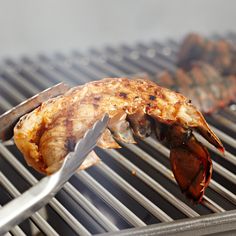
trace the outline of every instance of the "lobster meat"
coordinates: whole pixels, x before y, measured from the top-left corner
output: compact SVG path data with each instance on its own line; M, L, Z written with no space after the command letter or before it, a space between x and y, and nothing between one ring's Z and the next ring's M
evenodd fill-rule
M236 75L236 48L234 44L228 41L223 39L215 40L210 40L203 37L197 34L192 33L192 34L187 35L181 44L178 54L178 60L177 65L182 68L186 70L190 70L192 62L201 61L207 63L214 67L220 74L225 75Z
M216 69L210 65L203 62L198 62L192 64L188 72L178 67L174 73L168 71L164 71L158 74L154 79L156 81L162 86L167 87L174 90L179 92L189 98L195 106L203 112L209 114L214 112L226 106L232 102L236 102L236 81L235 76L226 76L220 75Z

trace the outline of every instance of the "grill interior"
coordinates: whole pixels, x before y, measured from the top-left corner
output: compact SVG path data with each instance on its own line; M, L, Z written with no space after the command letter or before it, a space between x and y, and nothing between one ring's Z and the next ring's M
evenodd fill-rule
M136 145L125 145L119 150L107 150L95 149L102 160L99 164L74 175L70 180L48 205L14 228L7 234L12 235L90 235L117 232L121 233L128 229L127 234L132 234L135 228L149 225L160 226L165 222L172 222L176 220L208 215L214 213L234 213L236 202L236 140L236 105L232 104L213 115L206 117L215 132L222 141L226 149L225 157L204 141L204 145L208 145L213 161L213 178L200 205L192 205L181 193L172 175L168 158L169 150L152 137L140 142ZM170 40L166 43L161 44L157 42L145 43L139 43L133 46L122 45L118 47L107 47L102 50L92 49L84 54L74 51L69 54L56 53L50 56L43 54L33 57L25 56L17 60L9 59L2 61L0 71L0 114L42 90L63 81L72 86L106 77L117 77L134 74L147 73L152 78L163 69L173 70L178 46L176 42ZM21 154L14 145L4 145L0 142L0 202L2 206L35 184L43 177L27 166ZM235 35L231 34L227 37L231 40L235 40ZM220 231L231 230L226 227Z

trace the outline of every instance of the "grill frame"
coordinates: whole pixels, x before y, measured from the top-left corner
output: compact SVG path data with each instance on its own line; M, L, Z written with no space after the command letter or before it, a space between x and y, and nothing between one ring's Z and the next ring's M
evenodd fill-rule
M161 223L158 225L151 225L144 227L140 228L130 229L124 230L118 233L112 233L102 234L101 236L117 235L122 236L127 236L136 235L138 236L145 235L149 236L154 235L169 235L186 236L190 234L197 235L206 235L225 232L229 231L233 232L236 228L235 224L236 220L236 209L231 211L222 213L213 214L209 216L205 216L197 217L190 219L182 220L178 220L174 222L168 223Z
M173 69L173 61L176 44L171 40L171 48L168 44L164 45L154 42L154 49L150 48L147 51L144 44L138 44L134 49L127 46L121 46L121 50L108 47L102 53L94 49L89 52L87 57L78 52L74 52L70 57L66 57L58 52L55 56L55 61L44 55L40 55L35 61L28 57L24 57L20 62L16 63L12 59L5 60L6 67L2 66L1 75L6 75L16 81L22 88L22 81L30 86L27 89L34 93L40 91L29 78L38 84L43 88L45 86L50 86L63 79L63 75L70 79L71 85L75 85L75 79L81 76L81 83L104 76L108 73L114 76L121 76L128 73L133 74L145 71L152 75L165 67ZM186 213L194 217L193 219L177 220L173 222L155 224L148 226L126 230L122 230L117 233L127 235L146 233L150 235L154 233L172 233L175 228L175 233L183 232L190 229L194 232L207 233L224 232L227 230L235 230L236 228L233 224L236 220L236 211L233 210L208 216L201 216L200 219L205 219L208 224L202 222L198 222L198 215L187 208ZM65 219L77 234L91 235L81 223L72 215L67 213L66 209L57 199L53 199L54 209L58 208L59 213L66 213ZM123 206L118 204L117 212L121 209L120 214L124 214L123 209L131 221L130 223L139 227L144 224L132 214L128 213ZM115 231L119 230L107 219L103 218L100 223L104 229ZM154 184L151 187L159 191L164 191L161 186L157 185L147 175L143 175L140 171L141 179ZM213 211L220 212L224 210L217 206L213 201L213 203L206 198L204 204ZM29 172L21 167L21 171L31 184L35 184L37 180L26 172ZM40 227L45 234L56 235L57 233L50 230L50 225L45 227L46 223ZM84 199L79 201L87 207L87 211L92 210L94 211L94 207ZM13 105L3 98L0 105L8 109ZM72 191L73 184L67 183L63 189L67 194ZM17 93L15 88L14 100L25 99L24 95ZM164 221L170 221L171 219L165 218L164 214L158 209L155 210L162 215ZM97 184L96 180L90 179L91 189ZM79 199L78 198L78 190L69 196ZM200 232L195 228L203 225L206 227ZM84 178L89 178L87 172L83 172L86 174L80 174ZM5 81L5 89L11 90L12 86L6 85ZM108 193L101 188L101 196ZM102 216L97 211L97 222ZM44 74L36 72L39 66ZM19 227L15 227L12 231L20 231ZM226 140L230 143L233 141L227 136ZM223 189L216 185L215 188L220 191ZM13 155L12 166L16 162ZM0 145L0 151L6 150ZM136 168L130 164L130 171L134 168ZM121 155L115 151L115 156ZM152 52L156 52L159 60L157 60L157 56ZM72 67L72 70L68 69L68 65ZM15 164L18 169L20 164ZM185 210L185 205L180 204ZM32 216L32 220L35 225L35 221ZM231 200L235 200L233 195ZM154 71L155 67L159 69ZM230 156L226 157L231 160ZM121 160L125 158L121 156ZM127 180L123 187L127 184ZM215 223L216 227L212 227ZM116 235L113 231L112 235Z

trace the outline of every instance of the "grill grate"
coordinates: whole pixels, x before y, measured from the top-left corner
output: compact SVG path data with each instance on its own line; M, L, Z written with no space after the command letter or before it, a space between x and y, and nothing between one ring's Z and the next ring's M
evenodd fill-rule
M71 179L47 206L10 231L9 235L24 235L42 233L48 235L82 235L101 234L109 232L115 232L140 235L152 233L157 231L161 234L177 232L177 226L184 230L187 224L194 231L198 225L206 233L212 233L233 230L236 220L235 208L236 204L236 155L236 130L235 126L236 116L235 105L234 104L207 118L213 129L223 142L227 149L225 157L204 141L201 141L209 147L214 164L213 178L200 205L193 205L187 201L180 191L173 177L168 159L169 150L152 137L140 142L136 145L124 145L122 150L96 150L103 162L87 170L75 174ZM0 113L4 112L27 98L56 83L63 81L73 86L105 77L116 77L128 74L147 73L152 76L164 69L175 70L174 64L178 45L173 40L165 44L154 42L147 44L140 43L133 47L123 45L117 48L108 47L103 50L92 49L85 55L75 51L67 55L57 53L49 57L43 54L33 58L26 56L18 60L8 59L2 62L0 69ZM21 154L14 145L5 146L0 143L0 202L2 206L15 197L37 183L41 176L26 165ZM212 223L204 230L202 226L203 222L195 222L195 216ZM212 227L216 222L218 226L224 224L224 227ZM188 218L194 218L190 223ZM234 35L230 35L233 40Z

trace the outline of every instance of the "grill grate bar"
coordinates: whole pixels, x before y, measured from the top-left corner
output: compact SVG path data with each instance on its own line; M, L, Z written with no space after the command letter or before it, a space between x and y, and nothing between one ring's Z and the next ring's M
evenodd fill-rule
M175 68L175 59L172 58L170 48L167 47L159 44L160 45L155 45L155 43L151 44L148 46L145 45L141 43L138 43L135 48L141 52L143 54L152 59L155 63L159 64L163 66L163 68L166 68L166 63L168 63L168 66Z
M193 210L183 202L182 201L178 199L164 188L161 185L131 162L122 155L116 151L114 150L103 150L106 152L117 162L126 168L130 171L135 171L135 176L139 178L149 186L157 192L174 206L186 215L190 217L200 216L199 215L199 214Z
M224 126L229 128L233 131L236 132L236 124L231 121L228 119L219 114L215 114L212 116L210 117L212 118L219 123Z
M140 219L131 211L123 204L117 199L108 191L91 176L91 175L84 171L79 171L81 172L77 172L77 175L81 181L82 180L91 190L92 188L93 192L97 194L103 199L122 216L132 225L136 227L146 226L146 224Z
M59 78L64 74L68 80L72 85L77 85L79 84L75 82L76 80L80 83L86 82L90 79L86 74L82 73L79 71L77 70L75 73L75 68L71 65L70 61L63 60L63 58L58 59L54 61L53 66L49 58L44 55L38 58L37 63L38 64L40 65L43 71L45 71L46 74L48 71L47 67L50 65L51 69L51 71L49 71L55 75L53 75L59 82L58 78ZM64 80L64 79L65 78L61 79ZM78 80L79 77L79 82Z
M31 78L31 80L35 82L35 84L39 85L43 88L47 88L48 86L52 86L53 84L49 78L41 75L34 69L25 63L21 64L18 64L11 60L11 64L12 68L14 68L17 74L20 72L25 73L23 74Z
M105 234L100 235L102 236L134 236L132 235L141 236L145 235L147 236L158 235L162 236L163 235L179 236L198 235L235 235L235 231L236 227L235 225L236 219L236 209L229 212L225 212L217 214L213 214L200 217L172 222L168 224L164 223L157 225L151 225L147 227L144 227L131 230L129 229L124 230L118 233L110 234L111 233Z
M2 75L5 75L13 80L14 80L14 82L19 84L21 87L25 87L27 84L27 88L31 93L32 94L36 94L38 91L37 87L32 83L32 84L28 81L22 76L16 73L16 72L13 68L8 66L4 66L4 70L1 71Z
M103 72L97 68L93 67L89 67L88 69L88 64L90 64L90 61L88 57L87 56L79 55L81 54L76 54L76 57L72 58L74 59L69 62L71 62L70 65L77 71L83 72L85 74L91 79L89 80L93 79L93 80L95 79L107 77L107 74Z
M88 62L85 66L90 68L93 67L98 66L96 67L101 69L99 70L103 70L106 74L105 78L106 77L110 74L114 76L122 75L125 73L121 71L127 71L126 69L126 65L121 62L118 61L119 59L110 59L113 57L109 57L107 54L105 57L105 54L98 54L100 53L96 50L94 49L92 50L91 50L89 55L88 56L87 60ZM86 60L78 51L74 51L72 55L70 57L72 61L80 61ZM96 59L105 61L104 62L104 63L101 68L100 64L102 63L98 63L97 64ZM117 62L119 65L119 67L115 66L114 66L112 61L117 61ZM110 69L106 70L105 69L106 67ZM128 71L128 73L133 73L130 71ZM89 63L92 62L93 64ZM91 81L91 76L90 79Z
M3 96L2 97L0 93L0 104L3 109L6 110L10 109L12 106Z
M123 71L127 71L127 74L132 74L136 73L143 72L143 71L142 67L140 67L133 63L128 63L127 65L127 60L121 52L116 52L118 51L113 48L109 47L106 47L105 50L105 54L109 61L111 61L113 65L119 68L120 67L126 69Z
M153 58L152 59L155 63L158 67L158 64L160 67L160 64L162 68L169 71L173 73L175 72L177 68L175 64L175 58L174 60L172 59L173 55L171 52L171 49L168 47L163 47L164 55L157 50ZM145 56L146 55L148 54L148 50L147 49L145 53L144 49L143 51L140 51L141 54ZM158 70L156 70L156 74L155 72L154 77L159 74L160 71Z
M45 233L46 235L50 235L54 236L55 235L59 235L43 218L39 213L40 212L37 212L30 217L35 224L39 227L41 231ZM7 178L1 171L0 174L0 182L13 197L17 197L21 194Z
M154 42L151 43L152 47L158 52L166 58L173 64L177 61L177 57L175 52L174 54L174 50L168 46L167 45L163 45L159 43L154 41Z
M217 172L226 179L228 180L234 184L236 184L236 175L231 172L216 162L212 160L213 166L213 170Z
M102 78L107 76L107 75L97 68L94 67L90 68L88 66L91 62L88 56L79 55L81 56L79 58L78 56L70 60L70 64L72 69L73 68L76 75L76 71L77 72L85 74L88 78L86 82L88 82L88 80ZM65 61L67 60L65 56L61 55L60 54L60 58L54 58L58 61ZM55 65L55 63L52 64Z
M161 173L168 179L174 183L177 184L174 178L173 179L172 171L167 168L156 160L151 156L137 146L131 144L131 145L124 144L125 148L126 147L136 154L140 158L147 162L149 164L154 168ZM219 210L224 211L226 211L213 201L208 198L207 197L207 201L204 196L202 204L212 209L217 210L214 212L219 212ZM163 147L160 143L160 145L163 150ZM166 157L168 157L167 155Z
M144 55L138 50L132 49L130 48L126 45L122 45L119 49L118 47L118 51L121 51L124 58L126 58L130 63L134 63L133 62L139 66L140 67L145 69L146 72L147 70L150 74L155 75L158 70L159 72L162 68L163 69L160 65L160 63L158 66L154 64L152 60Z
M145 71L152 75L155 75L157 70L158 69L153 66L154 65L150 65L141 58L140 59L140 55L138 51L133 51L130 53L126 51L123 48L122 54L123 60L129 65L134 65L142 69L142 72ZM117 53L116 50L115 53ZM118 48L117 50L119 50Z
M209 185L210 187L223 196L232 202L232 203L236 204L236 198L235 194L232 193L212 179ZM149 137L143 141L152 147L163 154L164 156L168 158L169 156L169 150L161 144L151 137Z
M41 87L46 88L53 85L54 83L46 77L39 74L38 72L27 65L25 64L21 64L22 71L27 75L34 81L38 84L42 85L41 86Z
M11 232L10 230L11 234L9 233L5 234L4 236L8 235L12 236L10 235L24 236L26 236L26 234L21 230L19 226L15 226L12 230L11 228Z
M61 217L77 234L86 235L90 235L90 234L86 228L79 223L73 215L71 215L69 211L55 198L53 198L49 203L49 204ZM23 178L32 185L34 185L38 182L36 178L15 158L13 154L9 151L0 143L0 152L6 159Z
M223 111L229 115L230 116L234 118L235 120L236 118L236 111L231 104L231 108L229 107L224 108Z
M173 219L158 207L154 204L147 198L143 195L131 185L126 181L119 175L110 168L103 162L102 163L101 161L99 165L96 165L96 168L100 170L101 172L106 174L109 178L124 190L134 199L138 202L151 213L157 218L164 222L169 222L173 220Z
M232 192L225 188L217 182L213 180L212 179L209 185L213 190L223 196L234 204L236 205L236 198L235 194L232 193Z
M18 101L19 102L23 101L25 98L21 93L10 84L5 79L0 77L1 83L1 89L2 89L9 94L11 94L11 97Z
M170 72L174 72L176 70L176 66L174 65L172 61L166 59L166 57L164 56L159 52L154 49L150 49L144 48L144 45L138 44L135 48L134 50L137 50L141 54L145 61L146 60L151 61L155 66L156 68L155 73L156 73L160 70L162 71L167 68ZM158 68L159 70L156 69Z
M98 54L96 50L93 49L89 51L89 59L94 65L99 67L101 70L106 71L114 76L122 76L124 73L124 71L116 67L111 65L112 64L108 64L107 59L105 56L101 55Z
M210 126L211 128L220 139L226 143L233 147L236 147L236 140L231 137L228 135L224 133L215 127L211 125Z
M108 231L114 232L120 230L105 216L91 203L71 184L68 181L64 186L63 188L76 202L77 203L83 206L83 207L102 227Z
M47 86L51 86L53 84L58 83L65 80L61 73L58 73L55 69L45 62L44 61L40 61L38 60L36 64L33 64L32 60L31 63L28 58L26 62L26 58L24 58L24 60L22 64L22 67L27 66L33 70L35 70L35 76L38 76L44 78L49 78L49 82ZM66 77L67 79L67 76Z
M26 236L26 234L19 228L21 227L16 226L12 229L11 230L10 232L12 233L8 233L3 236L9 235L12 236L12 235L21 236Z
M62 73L57 72L50 64L51 63L47 63L46 57L44 57L40 56L41 60L37 59L33 60L31 58L25 57L22 59L22 63L23 65L27 65L33 69L34 70L38 71L38 74L44 76L42 77L48 78L54 83L52 84L57 83L63 81L65 81L65 78L67 78L67 76L62 77Z
M202 202L202 204L206 206L207 207L212 210L212 212L218 213L221 212L225 212L226 210L213 201L205 195L204 196Z
M88 62L89 63L85 66L88 66L88 64L94 66L92 67L105 75L103 76L109 76L107 75L114 77L114 76L123 74L124 73L120 70L110 65L108 70L107 67L107 63L105 58L101 56L96 56L95 52L93 50L89 52L89 53L86 58L84 55L83 55L77 52L75 52L72 56L72 60L76 62L76 60L79 65L80 63L80 61L87 60Z
M208 148L212 151L226 160L230 162L235 165L236 165L236 156L235 156L226 150L224 154L219 151L219 150L214 147L209 143L201 136L197 133L194 134L196 135L198 140L201 142Z

